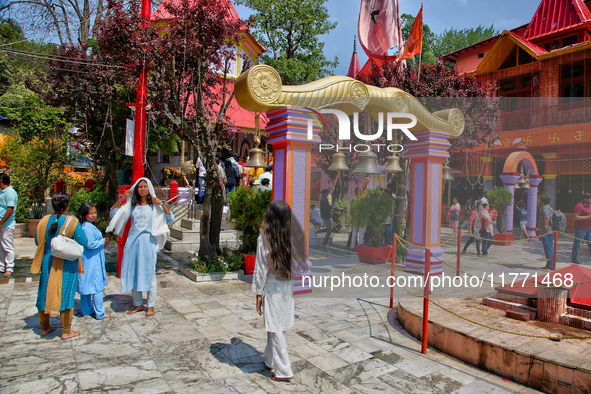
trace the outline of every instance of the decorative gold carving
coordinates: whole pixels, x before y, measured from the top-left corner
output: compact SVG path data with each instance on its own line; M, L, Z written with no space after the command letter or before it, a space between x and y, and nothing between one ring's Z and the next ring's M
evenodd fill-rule
M267 65L257 65L240 75L236 81L235 92L237 101L243 108L255 112L267 112L287 106L291 106L318 109L329 108L335 108L350 114L357 112L361 112L366 109L370 111L374 117L380 112L410 113L417 117L417 125L411 131L433 130L449 133L453 139L462 133L465 126L465 120L463 114L457 109L450 109L431 113L413 96L397 88L379 88L364 84L351 78L343 76L335 76L322 79L300 86L282 86L279 74L271 67Z
M271 67L266 67L262 68L260 67L252 71L249 76L249 83L252 88L252 93L262 102L267 103L271 103L277 99L281 92L281 79L276 70Z
M359 82L355 82L350 85L350 94L352 101L356 104L365 106L369 100L369 93L367 87L363 83Z
M165 185L166 180L170 178L174 179L175 178L179 179L181 183L181 187L191 187L186 177L188 175L192 175L196 173L196 169L192 161L187 161L182 163L180 167L165 167L160 171L161 181L161 185Z

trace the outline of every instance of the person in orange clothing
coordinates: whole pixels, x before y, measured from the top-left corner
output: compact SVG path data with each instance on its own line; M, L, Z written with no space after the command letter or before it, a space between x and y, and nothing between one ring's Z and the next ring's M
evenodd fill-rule
M491 217L491 219L495 222L497 221L498 213L498 212L495 208L494 204L491 204L490 207L489 213ZM496 225L495 223L495 229L494 227L495 232L497 232Z

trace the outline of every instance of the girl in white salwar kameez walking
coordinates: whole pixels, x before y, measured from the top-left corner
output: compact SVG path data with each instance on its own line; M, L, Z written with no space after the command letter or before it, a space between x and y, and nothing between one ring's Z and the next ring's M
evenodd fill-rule
M304 234L302 228L297 220L293 215L288 204L280 200L274 200L270 204L266 212L261 231L257 244L256 260L252 286L252 290L256 295L256 308L259 315L264 315L265 326L267 333L267 343L264 355L264 361L268 369L272 370L271 379L278 381L287 381L293 378L293 374L283 331L289 330L294 324L293 279L305 271L307 267Z

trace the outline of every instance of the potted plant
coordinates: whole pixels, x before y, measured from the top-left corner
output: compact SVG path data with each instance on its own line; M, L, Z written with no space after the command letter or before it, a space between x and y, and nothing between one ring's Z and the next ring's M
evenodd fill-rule
M370 238L369 244L358 245L356 250L360 261L365 263L378 264L386 262L393 246L382 246L382 239L383 225L391 216L395 201L390 193L383 193L379 189L367 190L363 197L356 198L352 203L352 224L358 228L366 227L366 232Z
M36 233L37 227L39 223L43 216L43 204L37 202L32 203L30 208L31 216L28 222L28 228L30 237L34 238Z
M13 238L22 238L25 228L29 219L29 207L27 204L26 200L17 202L17 207L15 215L16 226L15 228Z
M490 204L494 204L497 211L498 211L497 226L499 233L495 234L494 238L495 240L494 245L502 245L500 246L510 245L514 239L514 233L508 233L505 227L504 215L508 207L513 202L513 197L511 193L504 188L499 187L487 192L487 199Z
M242 250L245 260L245 274L250 276L254 271L254 265L256 254L257 242L265 213L272 199L272 190L262 190L250 188L239 187L228 195L228 201L231 220L235 222L242 228L242 232L240 236L242 243Z

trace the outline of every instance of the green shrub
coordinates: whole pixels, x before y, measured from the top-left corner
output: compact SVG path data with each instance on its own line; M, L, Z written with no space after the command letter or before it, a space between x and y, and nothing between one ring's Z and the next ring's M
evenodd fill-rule
M353 225L359 228L365 227L371 239L369 244L374 247L380 247L382 239L383 225L391 216L395 201L393 197L390 193L383 193L378 189L371 189L366 191L365 195L362 197L355 198L352 204L352 212L353 210L352 221Z
M211 261L204 261L197 257L190 258L191 266L198 272L203 274L210 273L226 272L239 270L242 265L242 254L240 250L231 249L226 246L222 246L219 254L216 254Z
M350 223L350 203L345 200L338 200L333 208L332 213L333 228L333 232L348 232L347 228Z
M246 254L256 254L257 241L266 210L272 199L272 191L239 187L228 195L228 201L231 219L237 223L242 229L241 239L242 243L242 251Z
M488 192L486 197L489 203L490 204L494 204L495 208L498 212L497 225L499 231L504 234L507 233L504 223L504 215L508 206L510 205L513 200L513 195L509 191L502 187L498 187Z
M71 196L70 203L69 211L76 214L82 205L86 202L90 202L94 204L97 208L105 202L108 196L103 191L98 188L91 192L87 191L86 189L82 188L75 194ZM100 216L107 216L109 213L104 213L98 212Z

